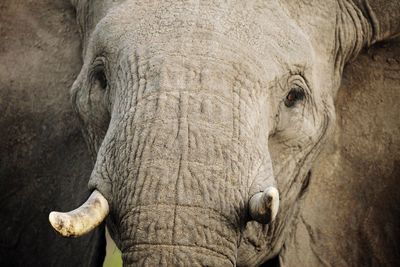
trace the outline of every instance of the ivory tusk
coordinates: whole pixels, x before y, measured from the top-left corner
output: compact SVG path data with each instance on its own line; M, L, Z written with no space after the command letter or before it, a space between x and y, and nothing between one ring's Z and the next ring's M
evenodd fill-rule
M49 215L49 220L54 229L64 237L78 237L84 235L92 230L104 221L109 212L109 207L108 202L100 192L96 190L94 190L86 202L76 209L69 212L51 212Z
M279 207L279 194L278 190L274 187L270 186L263 192L256 193L250 200L249 206L250 210L250 215L252 219L258 222L263 224L267 224L275 220Z

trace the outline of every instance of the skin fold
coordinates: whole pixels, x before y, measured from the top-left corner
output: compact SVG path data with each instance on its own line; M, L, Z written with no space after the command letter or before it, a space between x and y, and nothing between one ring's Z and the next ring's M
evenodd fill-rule
M378 1L300 1L107 1L96 5L93 0L72 1L76 9L83 42L83 67L72 88L72 102L82 124L84 136L95 162L88 187L98 190L107 200L111 210L106 224L122 253L125 266L164 266L171 265L194 266L256 266L275 256L280 252L293 218L298 210L297 201L307 186L309 172L315 159L334 125L335 113L333 104L345 64L355 57L363 47L394 36L399 30L398 16L400 4L389 1L385 21L381 11L375 12L377 6L385 6ZM252 198L270 187L279 190L279 210L274 221L266 220L262 225L250 208ZM272 207L277 201L266 198L267 207Z

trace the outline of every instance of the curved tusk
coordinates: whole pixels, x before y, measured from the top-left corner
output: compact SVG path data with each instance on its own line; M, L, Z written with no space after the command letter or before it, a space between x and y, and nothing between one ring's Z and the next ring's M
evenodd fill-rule
M275 220L279 207L279 191L275 187L271 186L264 190L264 192L260 192L255 194L250 200L249 204L250 214L251 218L256 221L263 224L267 224Z
M76 209L72 211L64 213L62 212L51 212L49 215L49 220L54 229L58 232L65 237L78 237L83 235L89 232L103 222L109 212L109 207L108 202L100 192L96 190L94 190L86 202Z

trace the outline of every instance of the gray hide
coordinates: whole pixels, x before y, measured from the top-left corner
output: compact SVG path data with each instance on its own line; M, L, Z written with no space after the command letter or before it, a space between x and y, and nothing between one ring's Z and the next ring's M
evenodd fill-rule
M400 190L400 121L399 117L400 107L399 95L400 91L400 38L396 41L378 45L362 53L357 60L346 67L336 105L337 119L335 132L314 167L309 190L301 204L301 209L281 257L282 266L400 266Z

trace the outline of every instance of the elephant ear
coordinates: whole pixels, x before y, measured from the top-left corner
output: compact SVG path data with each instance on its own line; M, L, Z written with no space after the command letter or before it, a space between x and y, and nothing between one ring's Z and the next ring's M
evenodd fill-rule
M282 266L400 266L400 210L398 206L400 201L400 122L398 118L400 102L397 97L400 90L400 37L390 42L378 44L363 53L352 63L345 68L343 76L342 86L339 91L336 107L337 113L336 132L314 166L307 196L302 200L300 213L280 255Z
M400 34L400 1L396 0L355 0L355 4L362 10L362 12L369 22L372 31L370 43L374 43L380 41L389 39L394 37Z
M90 40L90 36L98 22L102 19L111 8L119 4L122 0L104 0L100 1L96 0L71 0L71 3L74 7L76 11L76 15L78 27L81 34L83 51L83 55L85 54L88 43Z
M69 94L70 88L81 67L81 45L73 7L67 1L59 0L25 1L1 0L0 6L0 178L0 266L101 266L104 255L104 234L102 229L77 240L67 240L60 237L54 232L48 221L48 215L51 210L71 210L84 201L89 194L87 184L92 165L76 119L71 107Z

